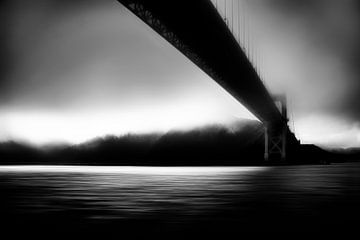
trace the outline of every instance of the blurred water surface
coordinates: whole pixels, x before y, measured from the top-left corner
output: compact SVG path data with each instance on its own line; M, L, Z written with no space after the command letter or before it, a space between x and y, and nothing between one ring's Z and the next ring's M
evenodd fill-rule
M0 166L0 190L2 191L1 210L2 215L13 217L14 221L44 219L51 221L56 219L99 222L114 220L156 220L167 224L203 221L225 221L251 225L268 225L274 221L274 215L278 224L290 224L292 218L294 224L302 221L306 224L336 224L345 220L349 215L358 213L360 196L360 163L347 163L345 164L266 167L169 167L73 166Z

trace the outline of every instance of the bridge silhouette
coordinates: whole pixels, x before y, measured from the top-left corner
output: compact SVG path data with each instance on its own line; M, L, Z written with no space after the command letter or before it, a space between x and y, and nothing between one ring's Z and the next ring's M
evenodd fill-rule
M192 1L188 0L178 1L158 0L154 1L144 0L117 0L176 48L226 90L240 102L264 124L265 134L265 140L264 159L272 161L289 159L290 153L300 144L287 125L286 100L283 96L273 96L268 92L255 68L229 28L227 22L219 13L215 5L209 0L200 0ZM281 102L281 109L276 106L275 101Z

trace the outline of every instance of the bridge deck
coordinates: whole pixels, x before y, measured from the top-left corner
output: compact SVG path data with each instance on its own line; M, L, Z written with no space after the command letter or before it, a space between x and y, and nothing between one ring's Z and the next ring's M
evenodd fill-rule
M143 0L118 0L125 6L138 16L146 23L176 47L238 100L263 122L273 125L283 125L284 121L280 113L276 107L270 95L264 86L258 75L244 53L231 32L213 5L209 0L183 1L177 1L159 0L155 1Z

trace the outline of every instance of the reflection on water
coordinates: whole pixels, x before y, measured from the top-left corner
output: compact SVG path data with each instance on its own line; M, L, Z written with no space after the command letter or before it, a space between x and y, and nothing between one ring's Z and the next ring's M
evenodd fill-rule
M9 184L26 189L26 195L18 199L18 207L25 211L54 211L61 210L71 207L77 210L84 209L91 209L91 214L87 217L94 218L126 218L141 214L152 214L160 211L180 211L184 215L193 215L203 212L215 210L220 206L224 208L234 196L247 190L249 183L248 178L267 170L262 167L124 167L40 166L5 166L0 168L1 175Z
M360 207L356 207L360 199L360 164L353 163L325 166L240 167L129 167L41 166L0 166L0 190L6 193L3 198L0 210L12 215L42 215L60 217L75 216L80 219L88 219L95 221L118 219L162 219L167 222L181 222L213 218L248 223L264 224L273 221L275 215L280 224L289 224L289 217L296 216L296 220L328 221L327 217L336 214L346 214L346 211L356 213ZM332 219L336 222L340 219Z

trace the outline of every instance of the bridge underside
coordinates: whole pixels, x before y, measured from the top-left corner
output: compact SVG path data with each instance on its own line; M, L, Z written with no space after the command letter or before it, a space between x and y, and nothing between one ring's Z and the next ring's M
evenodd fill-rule
M213 5L210 0L198 0L194 1L186 0L177 1L161 0L154 1L144 0L117 0L141 19L154 30L169 42L225 89L246 107L276 135L285 131L291 141L297 142L295 137L290 131L287 126L287 120L282 115L261 80L257 73L226 24Z

